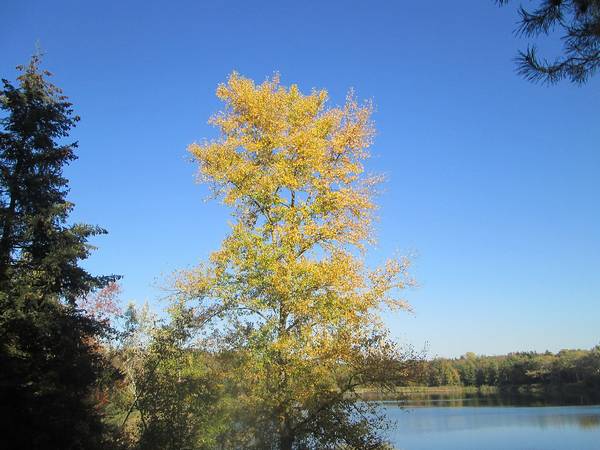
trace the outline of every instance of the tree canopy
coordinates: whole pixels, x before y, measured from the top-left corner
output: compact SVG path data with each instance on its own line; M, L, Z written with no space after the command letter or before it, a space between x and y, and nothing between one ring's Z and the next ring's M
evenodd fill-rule
M217 89L217 95L226 106L209 121L219 129L221 135L214 141L191 145L189 150L200 166L200 176L233 211L234 223L220 250L213 253L208 263L182 275L178 288L190 298L195 299L200 310L213 310L227 328L232 346L241 356L233 375L242 388L238 396L239 407L247 413L242 421L250 436L231 445L261 448L338 448L339 444L355 448L381 448L383 441L377 434L378 419L369 405L355 402L357 386L387 386L403 375L400 352L388 337L379 315L382 308L405 309L409 306L398 297L398 290L407 286L407 259L389 259L382 267L369 271L363 261L364 252L373 239L374 190L381 178L364 175L364 165L373 136L370 104L359 104L351 93L342 107L329 107L325 90L303 94L295 84L288 88L281 85L277 76L259 85L235 73Z

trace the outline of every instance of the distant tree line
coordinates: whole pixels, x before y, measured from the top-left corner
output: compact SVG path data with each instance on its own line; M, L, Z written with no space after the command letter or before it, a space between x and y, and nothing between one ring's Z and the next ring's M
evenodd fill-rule
M600 388L600 345L588 350L562 350L556 353L517 352L499 356L479 356L473 353L467 353L459 358L452 359L440 358L422 362L421 369L416 379L416 384L428 386L522 386L538 384L547 385L559 385L576 383L595 388Z

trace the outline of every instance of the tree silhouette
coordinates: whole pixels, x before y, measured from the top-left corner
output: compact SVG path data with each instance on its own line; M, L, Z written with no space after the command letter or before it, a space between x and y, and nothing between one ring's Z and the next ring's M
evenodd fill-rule
M101 378L110 373L110 367L97 349L97 343L108 331L106 325L77 308L76 300L112 281L116 277L95 277L79 266L79 262L87 257L92 248L87 238L105 232L100 228L83 224L68 225L67 220L73 205L65 199L69 188L62 172L63 167L75 159L76 144L62 142L79 119L59 89L47 81L50 73L40 69L40 57L36 54L27 66L20 66L17 87L4 79L0 107L5 114L0 120L0 276L0 420L2 442L9 448L45 449L50 448L73 449L99 448L103 446L103 428L100 415L92 399L94 390Z
M568 78L571 82L580 84L585 82L594 75L600 64L600 0L543 0L538 2L537 8L530 10L520 6L519 11L520 18L517 30L519 34L529 37L548 35L555 30L560 30L563 43L563 54L552 61L539 57L535 45L531 45L524 51L520 51L517 60L517 72L527 79L536 82L554 83ZM507 4L510 0L496 0L501 5Z

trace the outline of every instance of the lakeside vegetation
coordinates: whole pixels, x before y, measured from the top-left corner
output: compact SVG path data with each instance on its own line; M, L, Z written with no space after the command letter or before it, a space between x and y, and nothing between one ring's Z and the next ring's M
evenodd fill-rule
M498 356L479 356L472 353L467 353L458 359L440 358L422 362L421 369L414 381L414 385L429 386L466 386L470 387L493 386L504 388L511 386L526 386L579 385L593 389L600 389L600 346L596 346L589 350L571 349L562 350L556 353L517 352Z
M231 211L230 233L203 264L175 274L166 311L153 311L146 305L121 305L119 276L90 274L82 263L93 249L90 240L107 232L98 226L72 223L73 204L68 200L69 184L62 171L76 158L77 144L68 138L79 119L67 97L50 80L37 55L20 72L15 83L5 80L0 95L0 348L0 430L5 446L12 449L217 450L237 449L278 450L342 449L381 450L390 448L384 433L386 418L377 403L360 400L455 394L493 394L510 391L551 396L553 392L597 393L600 388L600 346L587 350L483 356L469 353L460 358L426 360L392 339L381 317L383 310L404 311L411 307L402 300L402 290L412 285L408 259L394 256L373 269L366 256L375 239L372 226L381 177L368 175L365 168L375 131L371 118L373 106L350 93L342 106L331 106L325 89L303 93L296 85L282 86L277 75L259 84L234 72L216 91L224 107L209 120L218 129L217 139L189 145L190 156L198 166L200 178ZM587 64L538 65L534 52L524 61L551 80L568 77L579 83L596 70L598 57ZM590 14L585 8L577 16L579 22Z
M368 400L426 399L436 397L459 398L465 395L473 397L480 396L500 396L558 403L565 402L570 403L600 401L600 346L596 346L589 350L565 349L555 353L517 352L495 356L479 356L469 352L458 358L439 358L415 361L406 384L385 392L366 388L361 390L362 398Z

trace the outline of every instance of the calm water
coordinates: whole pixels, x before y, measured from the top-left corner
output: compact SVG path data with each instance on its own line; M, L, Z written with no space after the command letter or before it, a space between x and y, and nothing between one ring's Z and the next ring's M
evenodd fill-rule
M486 402L476 399L463 398L461 399L439 399L428 404L423 398L413 402L408 401L399 406L398 402L387 402L382 405L393 424L388 434L391 441L397 449L406 450L541 450L600 450L600 405L538 406L525 406L524 400L504 400L503 406L486 406L499 404L496 398Z

